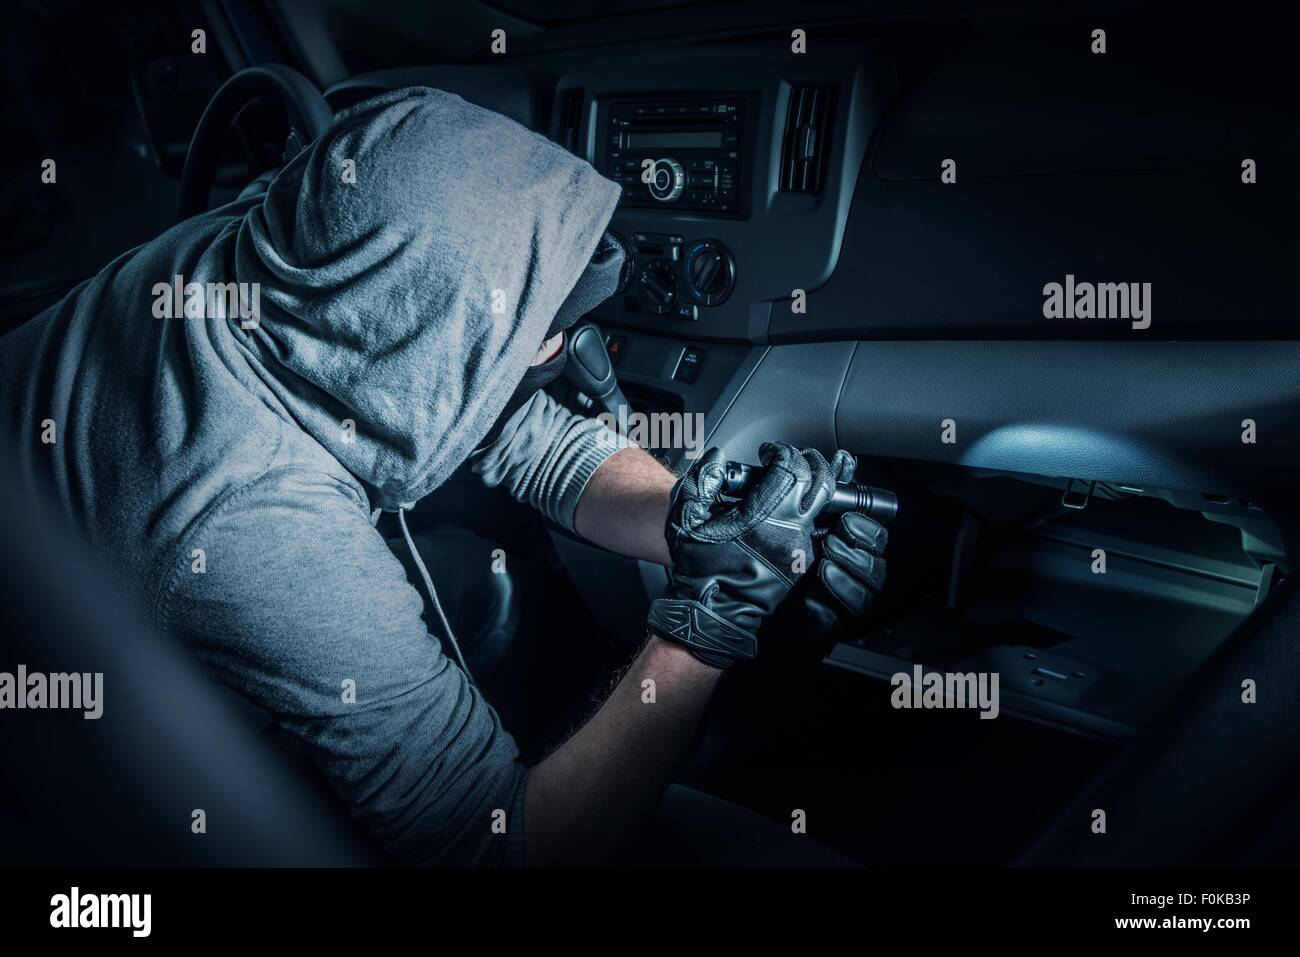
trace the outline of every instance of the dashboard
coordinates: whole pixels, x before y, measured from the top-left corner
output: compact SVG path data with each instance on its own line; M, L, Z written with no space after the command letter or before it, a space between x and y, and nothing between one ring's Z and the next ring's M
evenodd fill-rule
M329 91L336 105L402 83L429 82L512 116L587 159L625 191L611 225L633 253L618 293L594 312L632 402L703 413L713 442L743 443L757 415L763 431L829 447L857 442L871 453L993 469L1019 464L1034 474L1238 495L1271 468L1300 464L1295 443L1242 446L1242 421L1281 435L1300 417L1300 287L1290 280L1300 253L1300 194L1282 172L1300 162L1300 144L1229 57L1207 64L1176 37L1143 36L1143 54L1092 57L1070 22L1026 21L816 36L815 54L797 55L779 30L750 37L697 38L516 57L509 68L486 64L395 71L352 78ZM930 441L939 420L969 424L958 446ZM1245 183L1242 157L1270 174ZM1068 309L1051 309L1052 289L1068 290Z

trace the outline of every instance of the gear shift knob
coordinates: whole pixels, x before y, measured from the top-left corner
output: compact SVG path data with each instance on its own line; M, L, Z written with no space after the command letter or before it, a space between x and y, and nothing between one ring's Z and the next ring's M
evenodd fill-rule
M618 418L620 406L627 407L627 401L619 386L616 374L605 347L603 335L594 324L584 322L574 326L566 337L567 354L563 375L568 382L590 398L605 411Z

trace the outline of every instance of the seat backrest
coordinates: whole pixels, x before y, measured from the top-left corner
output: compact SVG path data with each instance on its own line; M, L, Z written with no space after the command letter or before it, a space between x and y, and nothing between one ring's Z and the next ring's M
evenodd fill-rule
M0 590L8 620L0 638L0 673L102 675L99 718L86 719L79 711L36 708L7 711L0 720L0 757L8 786L0 790L0 865L111 865L325 866L371 864L382 860L338 806L325 799L309 772L295 770L237 715L196 663L179 649L145 629L100 568L43 508L31 506L12 479L0 474Z

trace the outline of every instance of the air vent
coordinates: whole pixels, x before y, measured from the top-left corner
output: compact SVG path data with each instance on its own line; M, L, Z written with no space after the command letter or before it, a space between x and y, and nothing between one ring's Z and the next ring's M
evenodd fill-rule
M794 87L791 91L783 141L780 177L780 190L790 192L818 193L822 190L826 173L831 141L831 127L834 115L835 87Z
M584 91L580 88L571 88L561 91L558 102L555 141L572 153L578 154L580 130L584 97Z

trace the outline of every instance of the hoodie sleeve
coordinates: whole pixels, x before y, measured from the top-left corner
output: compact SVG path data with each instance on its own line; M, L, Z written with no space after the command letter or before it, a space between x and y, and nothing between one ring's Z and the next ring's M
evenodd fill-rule
M518 501L528 503L542 512L546 517L572 532L577 505L589 479L607 458L630 443L597 420L571 413L544 392L540 392L510 419L493 445L473 455L473 469L488 486L504 485Z
M165 630L185 642L222 682L271 713L277 723L304 742L338 794L388 852L407 864L522 864L522 798L527 771L497 715L423 625L423 603L379 533L370 524L359 494L337 479L292 468L274 471L229 496L186 538L158 613ZM203 549L203 572L195 572L194 549Z

